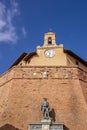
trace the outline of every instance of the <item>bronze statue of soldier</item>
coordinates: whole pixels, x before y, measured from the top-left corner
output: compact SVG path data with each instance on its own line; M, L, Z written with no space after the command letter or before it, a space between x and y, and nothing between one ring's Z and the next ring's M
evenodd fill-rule
M42 103L41 104L41 110L43 115L43 119L49 119L50 117L49 116L49 112L50 106L49 108L49 103L48 103L46 98L44 98Z

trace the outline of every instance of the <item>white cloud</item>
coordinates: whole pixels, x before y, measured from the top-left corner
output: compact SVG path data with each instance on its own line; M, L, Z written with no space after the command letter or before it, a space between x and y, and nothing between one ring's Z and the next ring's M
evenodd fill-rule
M18 38L16 31L16 28L13 23L13 18L14 20L16 16L20 14L18 3L17 4L16 0L8 0L9 2L9 6L10 4L9 9L4 2L0 2L0 42L9 42L13 43L17 42Z
M25 31L25 27L22 27L22 33L24 37L25 38L27 34L26 29Z
M4 29L3 28L6 24L6 22L2 20L0 20L0 30Z

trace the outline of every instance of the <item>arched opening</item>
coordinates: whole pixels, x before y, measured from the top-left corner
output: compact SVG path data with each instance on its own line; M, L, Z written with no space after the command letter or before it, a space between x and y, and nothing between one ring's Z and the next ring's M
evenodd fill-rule
M48 39L48 44L51 45L52 43L52 38L50 36Z

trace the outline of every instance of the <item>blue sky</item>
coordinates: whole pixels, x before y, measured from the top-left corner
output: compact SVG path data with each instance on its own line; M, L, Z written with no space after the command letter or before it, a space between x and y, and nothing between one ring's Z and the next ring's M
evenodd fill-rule
M44 45L43 44L44 33L51 31L56 33L57 44L63 43L64 44L64 48L67 49L71 50L78 55L87 61L87 0L0 0L0 74L4 73L18 57L18 56L24 52L29 52L34 51L36 50L36 46L40 45Z

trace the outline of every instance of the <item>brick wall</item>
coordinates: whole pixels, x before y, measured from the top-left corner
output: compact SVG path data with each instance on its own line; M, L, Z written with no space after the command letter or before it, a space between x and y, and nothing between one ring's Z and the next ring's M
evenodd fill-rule
M87 105L84 97L83 87L83 83L87 86L86 82L84 78L83 79L83 81L81 81L81 76L84 77L80 73L80 72L84 73L83 71L75 67L65 67L59 66L61 67L16 67L0 78L0 82L1 80L2 82L0 89L0 95L2 99L0 97L0 103L5 103L4 105L0 104L0 110L2 109L0 116L0 126L1 126L7 122L8 123L21 130L27 130L27 124L29 123L40 122L42 115L41 111L40 110L40 105L44 97L46 97L50 105L50 113L52 117L54 122L58 123L59 122L63 122L68 129L71 130L87 130ZM8 75L8 79L6 79L6 75ZM87 87L86 87L84 88L87 90ZM3 97L2 95L3 92Z

